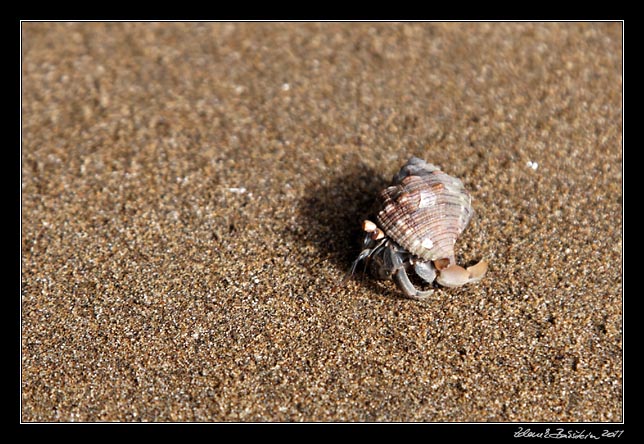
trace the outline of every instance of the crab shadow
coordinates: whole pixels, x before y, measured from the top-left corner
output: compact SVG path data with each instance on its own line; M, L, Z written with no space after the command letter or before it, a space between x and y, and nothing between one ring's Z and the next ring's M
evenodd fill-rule
M364 164L358 164L343 169L342 172L312 183L299 203L298 215L302 232L296 233L300 239L313 246L320 262L327 260L344 274L349 270L360 251L363 235L360 223L371 214L377 194L391 181ZM359 267L355 275L364 275ZM369 282L369 279L359 279L363 282ZM376 284L368 284L375 288Z

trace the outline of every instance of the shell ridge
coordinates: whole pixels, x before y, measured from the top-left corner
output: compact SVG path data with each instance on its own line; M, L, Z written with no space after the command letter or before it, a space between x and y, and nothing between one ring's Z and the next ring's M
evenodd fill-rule
M394 177L393 184L382 191L379 197L382 209L378 214L376 219L381 228L391 239L410 252L425 259L432 260L452 256L456 240L466 227L472 216L471 197L464 188L462 181L443 172L435 166L413 157Z

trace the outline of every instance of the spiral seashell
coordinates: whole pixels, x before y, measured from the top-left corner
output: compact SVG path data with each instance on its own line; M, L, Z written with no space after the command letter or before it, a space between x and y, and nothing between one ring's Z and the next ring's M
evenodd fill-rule
M375 222L364 220L361 226L365 234L363 248L346 277L352 274L361 260L370 261L373 274L379 278L392 278L407 297L420 300L427 299L432 293L432 289L423 291L416 288L408 276L408 271L412 270L425 282L431 284L435 281L444 287L455 287L479 281L487 271L487 261L483 260L475 265L465 268L456 264L454 250L457 239L467 226L474 213L471 197L460 180L443 172L436 166L413 156L393 178L391 185L379 193L376 203Z
M387 236L414 255L426 260L437 261L447 259L447 264L437 264L447 266L454 263L454 246L457 239L466 227L474 213L471 203L471 197L460 180L440 171L436 166L414 157L395 175L391 186L382 191L378 198L378 211L376 217L377 224Z

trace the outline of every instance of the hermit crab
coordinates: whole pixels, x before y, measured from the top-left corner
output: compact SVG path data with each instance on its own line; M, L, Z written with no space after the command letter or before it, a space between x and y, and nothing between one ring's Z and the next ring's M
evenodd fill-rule
M474 213L471 203L471 197L460 180L443 172L436 166L416 157L412 157L393 178L391 185L379 193L374 210L375 221L364 220L361 227L365 234L362 250L352 265L347 276L353 274L360 261L368 262L373 273L380 279L393 278L400 290L409 298L421 300L426 299L433 293L432 289L420 290L415 287L408 274L412 270L424 281L430 284L435 281L445 287L456 287L479 281L487 271L487 261L483 260L475 265L465 268L456 264L454 248L457 239L466 227Z

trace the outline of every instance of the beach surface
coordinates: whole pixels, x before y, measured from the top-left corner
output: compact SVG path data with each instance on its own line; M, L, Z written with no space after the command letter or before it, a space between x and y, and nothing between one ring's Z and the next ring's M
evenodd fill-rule
M22 23L21 420L25 422L90 421L289 422L622 422L622 221L622 24L616 23L53 23ZM460 264L489 259L489 270L482 282L454 289L437 288L427 303L405 299L392 281L379 281L361 272L337 286L360 251L360 224L380 190L413 154L460 178L472 195L476 215L455 247Z

